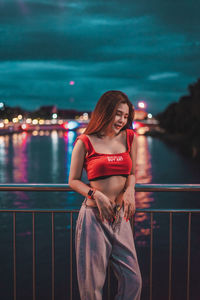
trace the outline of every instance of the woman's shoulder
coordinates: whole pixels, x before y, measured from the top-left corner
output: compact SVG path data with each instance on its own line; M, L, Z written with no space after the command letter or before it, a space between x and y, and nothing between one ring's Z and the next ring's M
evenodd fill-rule
M74 145L78 142L76 141L80 141L78 140L82 141L82 144L84 144L87 150L88 146L87 147L88 143L88 139L87 136L83 133L84 134L80 134L80 135L76 137L74 144Z
M81 140L85 147L87 151L88 152L92 150L92 147L91 142L89 136L90 135L87 135L83 133L77 137L74 143L75 146L75 143L79 140Z

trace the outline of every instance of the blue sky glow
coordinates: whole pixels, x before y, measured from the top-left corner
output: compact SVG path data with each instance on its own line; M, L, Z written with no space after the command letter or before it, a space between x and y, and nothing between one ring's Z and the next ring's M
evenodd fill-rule
M170 1L144 0L137 1L127 0L122 1L118 0L88 0L82 1L60 0L0 0L0 100L11 106L19 106L32 110L42 105L50 105L55 104L60 108L68 108L84 110L92 110L103 92L113 89L126 92L134 105L141 99L147 101L147 109L154 114L160 112L171 102L178 101L180 96L186 94L188 85L196 81L200 76L200 20L199 16L200 2L195 0ZM75 85L70 85L69 81L74 81Z

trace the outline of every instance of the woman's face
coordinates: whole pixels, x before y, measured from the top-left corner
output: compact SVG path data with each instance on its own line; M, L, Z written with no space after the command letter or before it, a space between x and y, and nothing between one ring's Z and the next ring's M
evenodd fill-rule
M116 134L118 134L121 129L127 124L129 113L129 108L127 104L125 103L120 103L117 108L116 114L113 122L111 128L115 133Z

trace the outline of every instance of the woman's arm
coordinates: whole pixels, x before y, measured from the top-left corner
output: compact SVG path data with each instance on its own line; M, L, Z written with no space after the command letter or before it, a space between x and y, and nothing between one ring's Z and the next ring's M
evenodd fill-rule
M90 191L90 187L88 187L88 185L82 182L81 179L86 151L84 144L81 140L77 140L77 141L72 152L71 161L70 172L68 182L71 188L77 192L83 195L83 196L87 196L89 189Z
M136 180L135 176L136 170L136 164L137 148L137 144L136 135L134 135L133 144L132 142L130 154L132 161L132 167L131 172L126 181L124 189L125 189L125 192L123 193L124 209L124 217L127 221L135 212L135 186Z
M84 144L81 140L78 140L75 145L72 153L70 170L69 179L69 184L72 189L86 197L88 196L88 193L91 188L86 184L81 181L81 177L83 168L86 151ZM94 200L95 200L99 210L100 214L100 218L104 221L104 218L109 219L114 217L114 212L111 203L110 199L100 191L95 191L94 196L93 194Z

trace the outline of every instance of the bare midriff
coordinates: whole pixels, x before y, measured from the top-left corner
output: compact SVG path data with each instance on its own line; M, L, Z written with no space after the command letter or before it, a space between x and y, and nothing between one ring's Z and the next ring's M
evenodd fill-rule
M122 199L120 196L122 193L125 185L126 179L125 177L121 176L112 176L107 178L93 181L90 181L90 186L95 189L100 191L104 194L110 199L113 204L117 204L121 206L120 207L122 206ZM87 198L86 204L89 206L97 206L96 201Z

